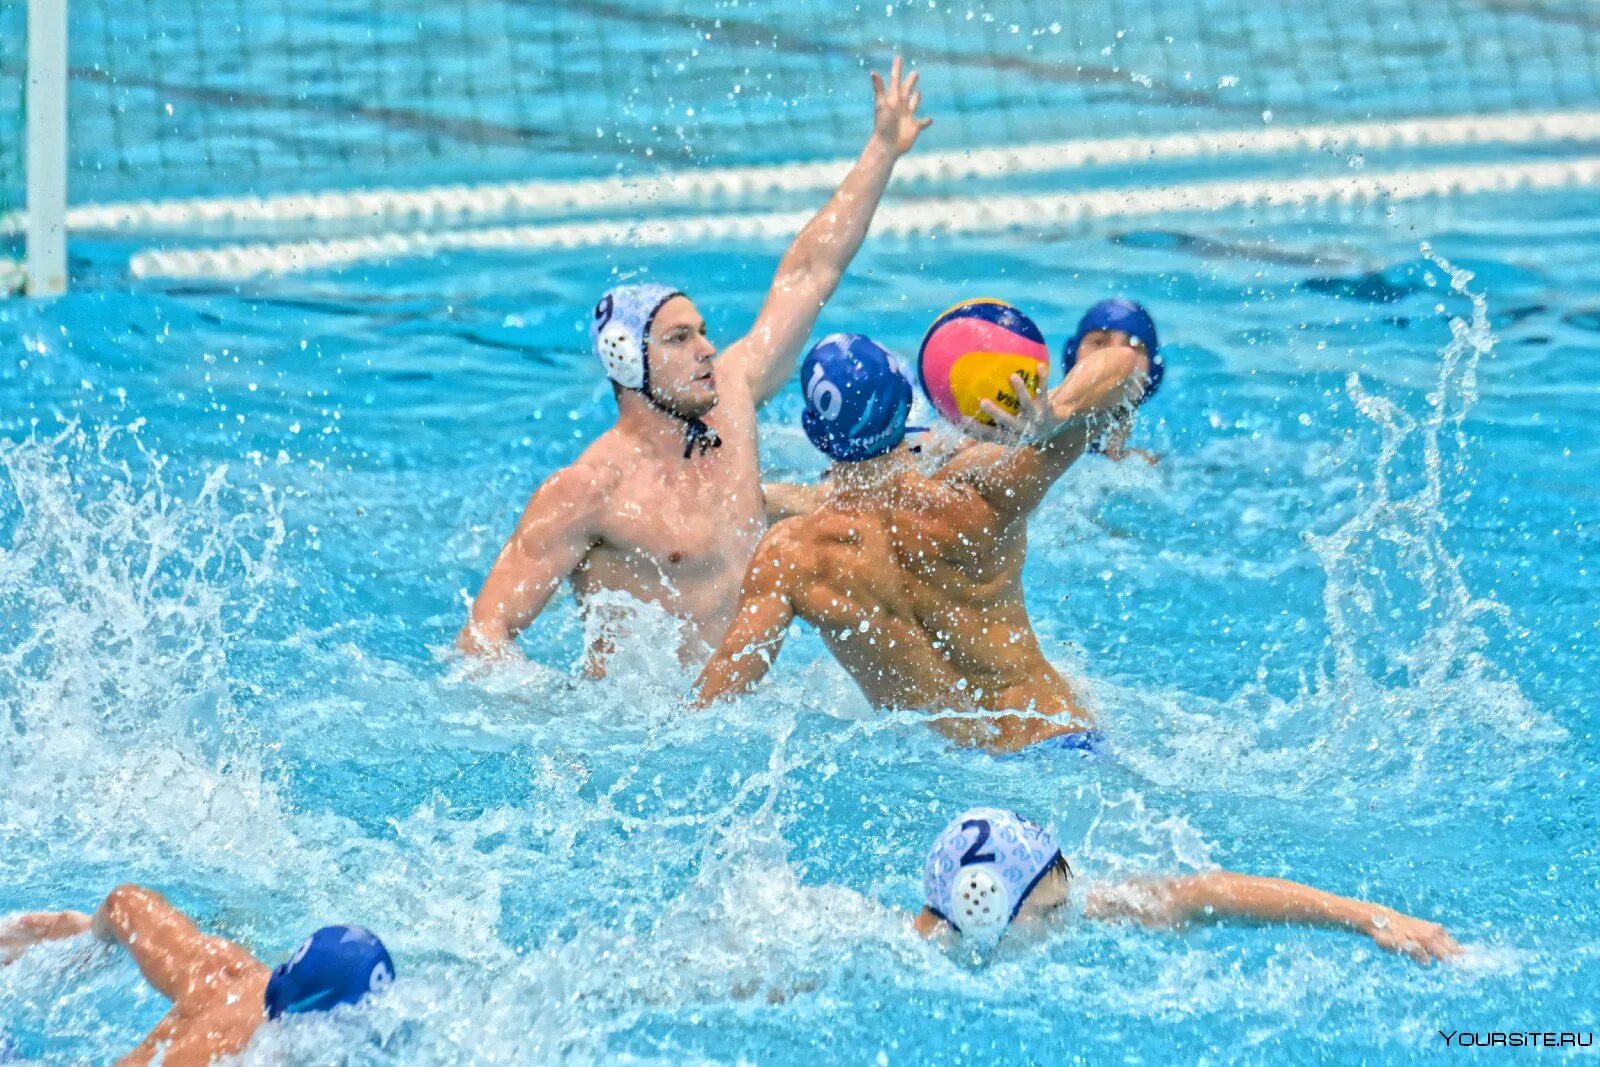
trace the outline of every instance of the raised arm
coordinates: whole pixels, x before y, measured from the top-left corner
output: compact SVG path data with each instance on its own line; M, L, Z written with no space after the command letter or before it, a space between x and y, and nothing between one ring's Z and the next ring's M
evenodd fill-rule
M92 918L92 928L99 939L125 946L149 984L171 1001L180 1001L225 970L264 966L243 948L227 940L203 934L187 916L154 890L134 885L122 885L110 892Z
M995 440L1006 437L1013 443L981 443L961 451L941 469L936 477L973 485L995 511L1004 526L1023 521L1037 508L1052 485L1081 455L1119 409L1131 403L1137 395L1146 364L1143 356L1130 347L1109 347L1087 354L1046 398L1030 397L1020 376L1013 376L1011 385L1022 406L1015 416L985 399L982 409L996 421Z
M1099 887L1091 892L1086 910L1087 918L1108 919L1131 918L1151 926L1177 926L1192 922L1226 919L1343 927L1368 936L1383 949L1404 953L1421 963L1458 956L1460 947L1442 926L1376 904L1343 897L1291 881L1219 871L1172 879L1111 887Z
M766 300L750 332L727 348L720 362L743 373L758 405L773 396L791 375L802 346L811 333L823 304L831 297L864 238L898 158L910 150L920 132L932 123L915 115L921 99L916 71L902 81L902 61L896 56L887 85L875 71L872 75L875 111L873 132L857 161L823 208L800 232L780 262Z
M794 614L787 590L790 565L782 563L784 533L781 527L770 531L758 549L744 580L736 616L721 645L703 669L695 685L694 706L704 708L724 696L741 694L750 690L766 675L779 652Z
M498 556L472 606L468 622L457 637L457 648L470 655L491 656L514 653L516 637L538 616L558 587L581 563L596 542L596 532L606 491L605 478L589 466L572 466L553 474L531 497L514 532Z

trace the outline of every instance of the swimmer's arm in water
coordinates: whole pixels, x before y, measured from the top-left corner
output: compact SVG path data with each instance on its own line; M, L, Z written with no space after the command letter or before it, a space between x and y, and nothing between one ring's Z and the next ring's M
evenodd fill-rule
M1131 402L1140 387L1138 376L1145 366L1144 358L1130 347L1110 347L1089 354L1077 364L1066 380L1045 398L1030 397L1019 374L1012 376L1011 385L1021 404L1018 415L1012 415L986 399L982 409L996 421L995 430L973 425L968 430L990 440L959 452L938 472L938 478L970 484L984 497L1005 526L1024 520L1037 508L1054 482L1079 458L1110 417Z
M765 677L781 648L794 613L786 586L792 568L783 562L785 538L782 527L777 527L763 539L745 577L735 618L720 647L705 666L695 685L694 707L705 708L723 696L746 693Z
M575 465L556 472L531 496L514 533L500 552L472 606L469 619L457 637L457 649L469 655L494 656L514 653L516 637L539 615L561 583L573 573L595 544L604 500L611 486L589 465Z
M182 912L155 891L135 885L121 885L108 894L93 917L92 928L99 939L125 946L148 983L171 1001L178 1002L200 990L223 970L264 967L247 950L225 939L206 935Z
M817 319L823 304L831 297L863 241L899 157L907 153L932 120L919 118L916 113L921 100L917 71L902 79L902 60L896 56L887 84L875 71L872 75L875 111L873 133L857 161L822 210L806 224L780 262L767 298L750 333L728 347L720 362L746 377L758 406L774 395L793 373L795 362Z
M1421 964L1460 955L1460 947L1443 926L1401 913L1385 906L1339 896L1288 880L1217 871L1197 875L1091 889L1085 912L1086 918L1104 920L1132 919L1149 926L1180 926L1191 922L1230 919L1270 923L1296 923L1347 928L1371 938L1380 948L1404 953Z
M828 491L822 484L764 483L762 487L768 524L773 525L785 519L808 514L814 511L826 496Z
M27 913L15 916L0 925L0 967L14 962L34 946L47 941L71 938L88 931L93 918L85 913L73 911Z
M110 892L92 916L79 912L35 913L20 917L0 932L0 958L9 963L29 947L42 941L69 938L92 930L100 941L124 945L146 979L159 992L176 1003L222 969L241 965L262 966L247 951L229 941L203 934L188 917L151 889L124 884Z

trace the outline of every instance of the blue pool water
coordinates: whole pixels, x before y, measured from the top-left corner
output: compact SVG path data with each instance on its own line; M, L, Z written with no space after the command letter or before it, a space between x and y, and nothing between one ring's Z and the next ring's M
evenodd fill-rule
M611 271L641 266L630 251L446 257L222 289L127 284L120 247L82 243L79 291L54 303L0 303L0 700L0 910L88 906L120 879L154 883L212 927L274 958L322 922L361 921L386 937L403 976L390 994L352 1013L265 1031L244 1059L317 1063L1366 1061L1438 1055L1438 1030L1595 1030L1600 969L1595 816L1596 473L1600 471L1600 226L1585 193L1493 197L1265 222L1223 216L1049 243L1017 238L869 242L817 330L861 329L906 352L938 309L980 291L1022 304L1058 339L1091 298L1128 291L1155 308L1173 367L1135 442L1166 456L1154 469L1085 460L1035 517L1028 597L1047 650L1090 695L1117 755L1107 762L1001 761L949 746L911 717L875 717L811 633L789 643L770 686L708 717L678 706L687 680L647 634L614 681L577 678L581 626L565 593L525 639L530 665L473 676L446 651L474 590L529 492L608 423L612 402L583 350L582 314ZM975 803L1011 805L1053 825L1080 866L1098 876L1225 866L1374 898L1446 923L1471 950L1462 964L1424 970L1343 933L1222 926L1177 934L1089 928L975 970L910 933L925 847L952 813ZM164 1010L125 958L67 942L0 970L0 1024L20 1056L49 1063L100 1062L132 1046ZM650 254L643 266L698 296L717 341L734 339L757 310L775 250L733 246ZM763 412L764 462L779 475L815 474L791 389ZM1424 258L1423 240L1471 280Z

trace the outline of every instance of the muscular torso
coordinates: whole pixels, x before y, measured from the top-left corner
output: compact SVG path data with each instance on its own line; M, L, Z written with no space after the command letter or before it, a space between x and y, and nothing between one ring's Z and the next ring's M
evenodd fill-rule
M684 460L678 452L659 462L642 458L617 431L610 431L591 446L580 462L604 464L613 474L596 542L572 577L573 589L587 612L600 591L619 591L645 603L656 604L685 621L685 645L677 652L686 659L701 659L720 641L736 609L741 578L766 526L760 485L753 399L742 380L723 383L719 405L704 419L721 437L722 446ZM602 642L591 650L597 664L607 651Z
M782 524L783 559L794 564L785 582L795 613L817 627L828 647L878 707L1000 712L1033 710L1054 720L1009 715L939 719L934 725L956 741L1011 750L1090 723L1067 683L1043 656L1027 614L1020 577L1027 545L1023 528L997 534L992 512L975 490L908 471L870 507L837 495L811 515Z

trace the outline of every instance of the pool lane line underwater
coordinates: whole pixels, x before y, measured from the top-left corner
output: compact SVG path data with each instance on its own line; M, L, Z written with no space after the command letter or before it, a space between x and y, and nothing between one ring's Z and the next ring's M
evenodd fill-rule
M1267 210L1313 206L1356 207L1377 203L1499 192L1532 192L1600 186L1600 155L1565 160L1496 165L1479 163L1307 179L1225 180L1103 190L1092 193L910 198L881 206L872 226L877 235L906 237L939 234L1061 231L1087 228L1098 222L1243 208ZM597 221L428 232L390 233L343 239L231 245L201 249L140 251L131 257L128 270L133 277L234 281L456 251L529 252L617 246L649 247L722 241L751 242L787 239L811 218L810 210L763 213L706 215L641 221Z

